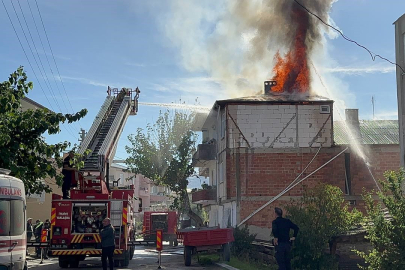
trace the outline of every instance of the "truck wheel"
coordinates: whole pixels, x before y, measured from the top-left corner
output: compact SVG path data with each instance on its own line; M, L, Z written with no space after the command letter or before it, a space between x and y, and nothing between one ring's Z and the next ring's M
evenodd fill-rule
M123 267L127 267L129 264L129 260L130 254L129 256L129 251L124 251L124 259L120 261L121 266Z
M79 266L79 264L80 262L78 257L73 257L75 258L71 258L70 263L70 268L78 268Z
M176 240L178 239L174 240L174 246L177 247L178 245L178 240Z
M184 258L185 266L189 266L191 265L192 253L192 249L194 249L190 246L185 246L184 249Z
M59 263L59 267L62 268L68 268L69 266L69 260L65 257L63 256L59 256L58 259Z
M131 246L130 251L130 257L129 257L131 261L133 258L135 250L135 246Z
M119 267L120 263L120 262L121 261L117 260L112 261L114 262L114 266L116 267Z
M229 263L231 255L230 248L230 247L229 243L225 243L227 244L224 244L222 248L223 252L223 257L224 261L228 261Z

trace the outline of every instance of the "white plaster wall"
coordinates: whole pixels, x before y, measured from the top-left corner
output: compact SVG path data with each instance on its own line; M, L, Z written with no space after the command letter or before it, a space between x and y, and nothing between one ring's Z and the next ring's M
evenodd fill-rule
M232 148L239 147L247 147L247 141L252 148L283 148L306 147L319 147L321 143L325 147L330 147L332 144L332 117L328 114L320 114L320 105L264 105L229 105L229 114L233 117L228 117L229 146Z

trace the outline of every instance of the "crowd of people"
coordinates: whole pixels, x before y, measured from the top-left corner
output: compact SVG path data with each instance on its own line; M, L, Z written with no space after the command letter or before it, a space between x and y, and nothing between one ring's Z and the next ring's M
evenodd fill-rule
M28 218L27 221L27 242L41 242L41 237L43 228L48 230L48 236L47 234L48 238L50 233L51 223L49 219L48 219L44 222L43 223L40 219L36 220L36 224L32 224L32 218ZM42 256L41 255L41 248L36 247L38 248L35 249L35 255L38 257ZM45 258L47 258L47 249L45 249L44 252ZM27 252L26 250L27 255L30 255L27 247Z

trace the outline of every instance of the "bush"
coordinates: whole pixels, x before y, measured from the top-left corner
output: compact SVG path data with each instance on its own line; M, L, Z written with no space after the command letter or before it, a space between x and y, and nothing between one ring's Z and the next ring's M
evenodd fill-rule
M297 269L323 269L327 270L339 268L335 258L325 252L328 248L328 243L331 241L332 237L343 233L350 229L354 224L360 222L361 218L361 213L355 210L350 212L347 205L344 200L342 192L338 187L324 184L320 184L312 190L306 190L301 200L294 202L287 207L288 217L298 226L300 230L293 247L292 253L293 257L292 264Z
M403 170L398 171L390 171L385 173L385 181L380 181L383 187L381 192L376 192L381 202L375 203L371 193L364 194L363 197L366 203L366 210L368 215L366 219L366 225L367 234L366 238L370 240L373 248L368 254L357 251L358 255L363 258L368 265L367 267L362 267L362 269L377 269L386 270L384 269L396 270L405 269L405 197L401 188L404 182L404 178L405 174ZM383 211L382 203L387 208Z
M235 240L232 245L231 250L231 251L233 255L238 257L243 256L248 256L251 249L251 245L254 240L255 240L256 236L256 234L250 234L249 230L246 226L241 229L239 228L235 228L234 231L234 238Z

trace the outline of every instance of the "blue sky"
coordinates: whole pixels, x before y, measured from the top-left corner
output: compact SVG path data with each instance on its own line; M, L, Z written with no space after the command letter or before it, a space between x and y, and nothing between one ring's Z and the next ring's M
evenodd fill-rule
M56 101L63 112L79 111L82 107L88 109L88 115L77 124L62 127L62 133L47 138L50 143L65 140L76 143L80 127L89 129L106 95L107 84L114 87L139 87L141 91L140 101L170 103L182 100L192 104L197 96L202 105L211 106L215 100L245 94L229 85L229 78L234 70L241 69L241 58L246 48L239 43L249 37L249 33L239 33L232 17L230 0L216 1L69 1L37 0L63 83L68 95L67 99L61 83L53 78L45 56L51 57L34 0L29 2L45 48L42 47L26 0L19 0L53 91L49 91L33 59L10 1L3 0L39 80L35 78L20 46L2 3L0 5L0 34L2 38L0 45L0 80L6 80L8 75L20 65L24 65L29 77L34 83L34 89L29 93L28 97L58 112ZM367 52L335 35L326 35L321 58L317 59L323 78L336 96L344 101L347 107L360 109L360 119L372 119L371 96L376 98L376 119L396 119L397 104L395 70L393 66L381 60L373 62ZM394 27L392 23L405 12L405 0L339 0L333 4L330 14L331 19L347 36L366 46L371 50L390 59L395 60ZM130 116L120 141L116 156L124 158L127 135L155 120L159 112L159 107L140 106L138 116ZM271 59L263 59L261 64L269 64L265 69L254 63L255 67L263 69L255 75L259 85L271 75ZM31 42L17 0L13 2L28 38ZM49 58L53 71L57 74L52 58ZM43 92L39 86L40 82L43 87ZM271 48L273 52L279 48Z

